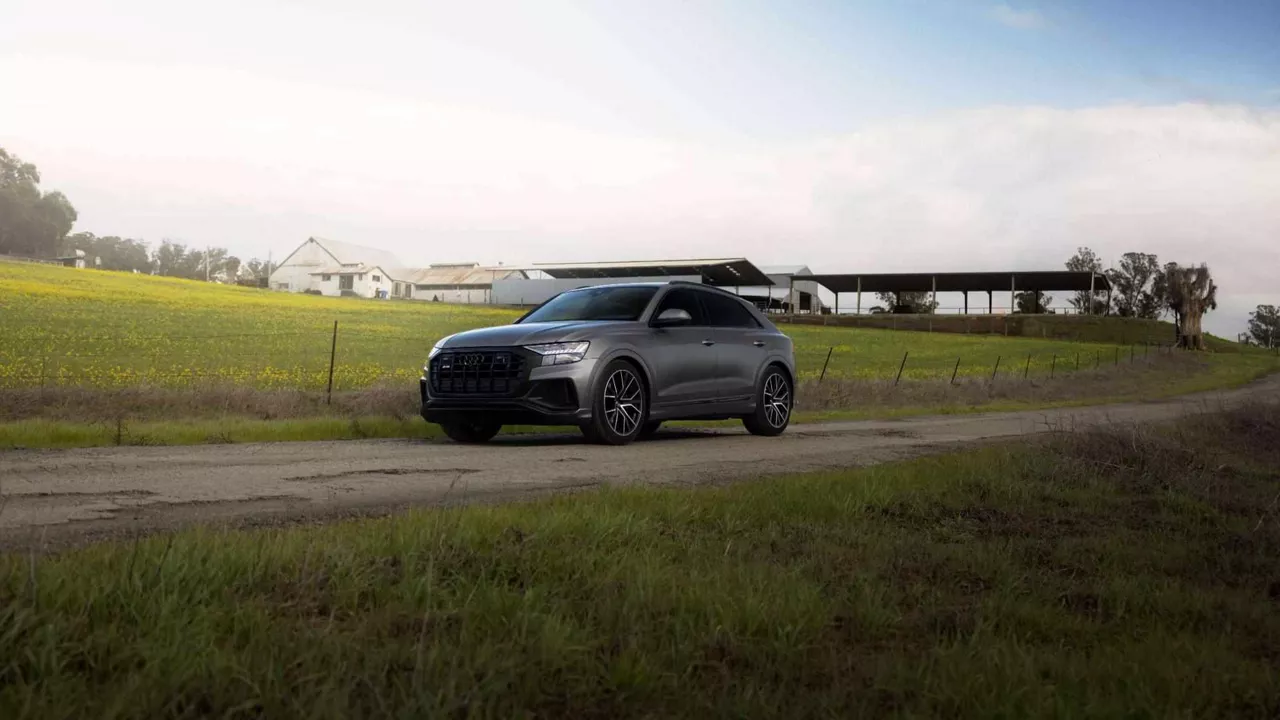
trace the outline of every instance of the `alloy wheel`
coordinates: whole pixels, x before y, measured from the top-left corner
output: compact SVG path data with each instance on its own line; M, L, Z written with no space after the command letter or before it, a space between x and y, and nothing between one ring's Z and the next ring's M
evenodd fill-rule
M643 387L638 377L630 370L624 368L615 370L606 381L603 400L603 407L606 421L613 432L622 437L629 437L637 430L644 418L643 397Z
M786 424L790 414L791 392L789 386L785 378L779 373L773 373L767 379L764 386L762 399L765 419L773 428L781 428Z

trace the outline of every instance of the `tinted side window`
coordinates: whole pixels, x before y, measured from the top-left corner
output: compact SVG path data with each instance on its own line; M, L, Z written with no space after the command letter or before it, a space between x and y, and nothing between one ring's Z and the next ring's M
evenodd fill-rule
M701 292L703 303L706 307L710 325L718 327L758 328L759 324L742 302L735 298L717 293Z
M682 309L689 313L692 318L692 326L706 326L707 324L702 305L699 301L700 293L685 289L675 289L670 291L664 296L652 317L657 318L663 311L674 308Z

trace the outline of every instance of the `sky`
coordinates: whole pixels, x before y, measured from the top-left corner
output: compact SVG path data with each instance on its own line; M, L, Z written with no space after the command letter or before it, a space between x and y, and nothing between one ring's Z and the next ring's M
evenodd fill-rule
M497 2L233 0L197 7L155 0L37 2L0 0L0 146L39 166L45 187L65 192L79 210L78 231L227 247L240 257L281 257L313 234L387 249L412 266L436 262L507 263L745 256L762 265L803 263L820 273L1058 268L1080 246L1091 246L1111 265L1126 251L1154 252L1163 261L1210 264L1221 288L1221 307L1204 320L1209 331L1234 338L1255 304L1280 302L1280 5L1272 0L1208 3L1189 0L994 2L951 0L837 1L694 0Z

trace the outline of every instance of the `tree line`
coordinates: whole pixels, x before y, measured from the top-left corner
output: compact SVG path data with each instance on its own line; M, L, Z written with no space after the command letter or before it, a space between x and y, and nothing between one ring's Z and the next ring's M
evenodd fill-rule
M36 166L0 148L0 254L39 259L71 256L82 250L89 265L101 269L230 282L266 282L267 264L257 259L243 261L223 248L199 248L168 240L155 247L142 240L115 236L100 236L87 232L70 233L78 217L75 208L65 195L56 190L44 191L40 189L41 177Z
M1177 342L1180 346L1204 349L1202 319L1204 314L1217 308L1218 288L1207 265L1183 266L1173 262L1161 264L1156 254L1137 252L1123 253L1116 268L1103 270L1100 258L1090 248L1082 247L1066 263L1067 270L1100 272L1105 275L1112 288L1109 300L1105 293L1077 292L1068 301L1077 311L1149 319L1162 319L1167 313L1174 321ZM1270 348L1280 346L1280 309L1273 305L1258 305L1250 315L1248 331L1239 338L1244 342Z
M1203 350L1206 346L1202 324L1204 314L1217 308L1218 288L1206 264L1182 266L1174 261L1161 264L1156 254L1140 252L1123 253L1116 267L1106 269L1097 253L1086 247L1081 247L1064 265L1068 271L1099 273L1107 279L1111 290L1079 291L1068 298L1068 303L1077 313L1158 320L1167 316L1173 319L1176 345ZM1280 311L1274 305L1260 305L1250 315L1249 330L1241 340L1266 347L1280 347ZM877 294L883 305L872 312L927 314L936 312L938 304L928 292L882 293ZM1015 312L1025 314L1044 314L1055 312L1050 308L1053 298L1041 293L1027 291L1014 294Z

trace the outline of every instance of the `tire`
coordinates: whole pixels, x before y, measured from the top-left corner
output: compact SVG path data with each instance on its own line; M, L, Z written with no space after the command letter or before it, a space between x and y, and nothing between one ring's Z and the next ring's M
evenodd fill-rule
M789 424L794 400L794 387L786 372L777 366L770 366L763 375L756 390L756 407L753 413L743 418L744 425L751 434L761 436L777 436L783 433Z
M640 437L646 426L647 410L647 391L640 371L631 363L621 360L615 360L607 365L600 375L592 397L592 419L580 428L587 439L596 443L612 445L625 445Z
M447 437L457 442L471 444L485 443L493 438L501 430L502 424L484 420L470 419L458 419L441 423L442 428Z
M662 426L662 421L651 421L645 423L642 428L638 438L642 439L652 437Z

